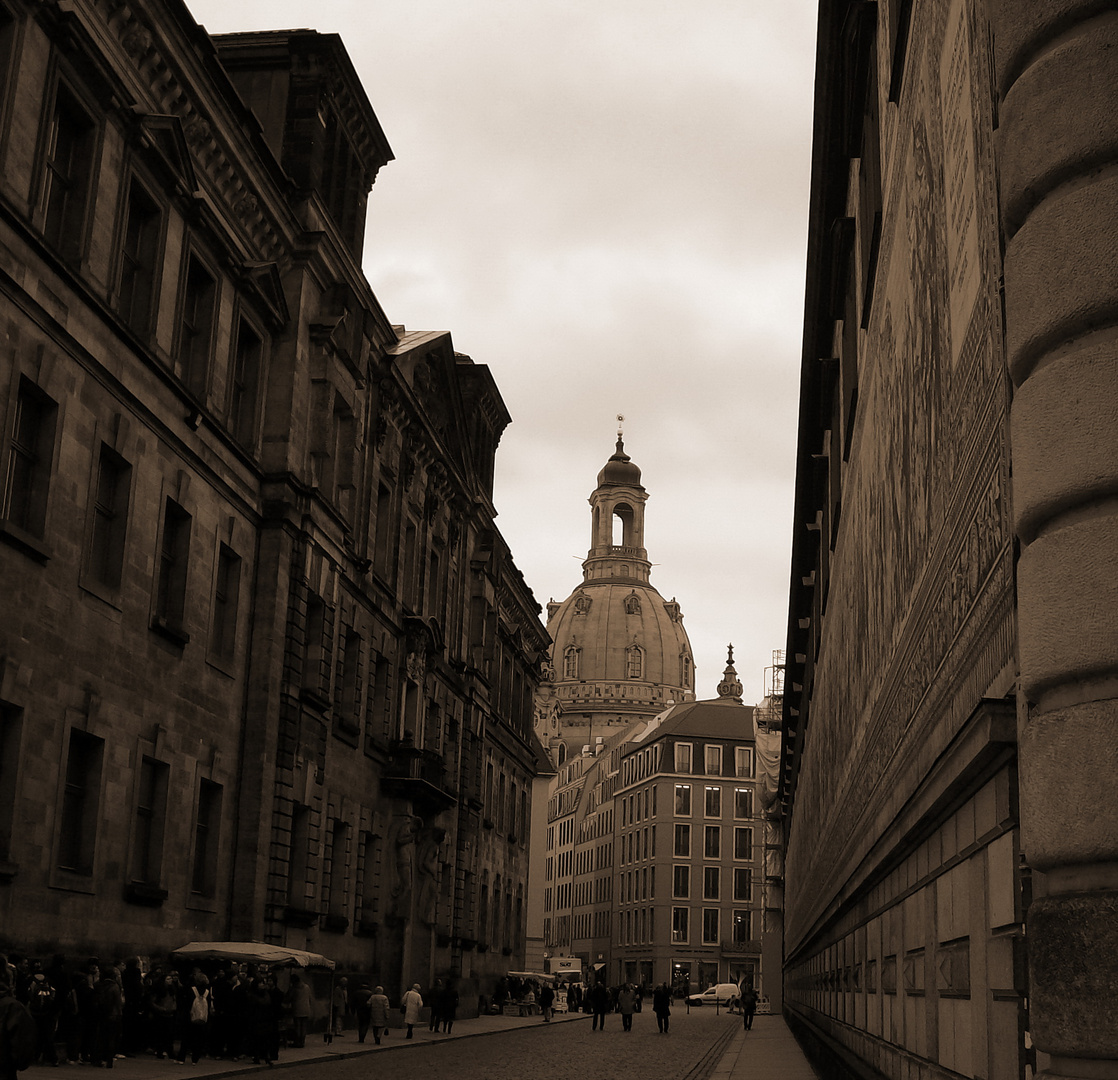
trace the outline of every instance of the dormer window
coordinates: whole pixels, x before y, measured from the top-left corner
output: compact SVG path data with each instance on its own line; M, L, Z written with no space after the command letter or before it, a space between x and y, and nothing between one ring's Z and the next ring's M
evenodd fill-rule
M629 615L641 615L641 605L639 597L634 592L625 599L625 612Z
M592 602L588 596L581 595L575 599L574 610L576 615L585 615L589 612Z

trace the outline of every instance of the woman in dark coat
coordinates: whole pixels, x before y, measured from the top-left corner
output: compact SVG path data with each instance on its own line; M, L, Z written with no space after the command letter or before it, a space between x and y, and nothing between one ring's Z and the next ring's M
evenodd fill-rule
M262 979L255 978L248 991L246 1001L251 1050L254 1064L260 1064L262 1060L271 1066L274 1059L270 1056L273 1006L272 998Z
M656 986L653 993L653 1009L657 1020L658 1032L663 1033L668 1033L670 1016L671 993L666 983L661 983Z

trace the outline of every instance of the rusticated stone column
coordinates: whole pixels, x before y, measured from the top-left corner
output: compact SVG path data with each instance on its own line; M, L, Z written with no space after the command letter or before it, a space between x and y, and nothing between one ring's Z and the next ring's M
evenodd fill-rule
M1020 666L1020 796L1023 838L1028 864L1046 875L1044 894L1032 904L1027 920L1032 1038L1052 1058L1051 1076L1118 1078L1118 10L1101 0L989 0L1001 101L998 153L1003 226L1007 357L1015 391L1011 424L1015 526L1019 540L1018 595Z

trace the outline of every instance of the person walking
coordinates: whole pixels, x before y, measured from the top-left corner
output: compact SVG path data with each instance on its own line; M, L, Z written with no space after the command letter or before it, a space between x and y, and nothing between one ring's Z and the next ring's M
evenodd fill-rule
M758 1001L758 996L754 988L743 983L740 996L740 1002L742 1010L744 1030L751 1030L756 1012Z
M300 1049L305 1047L311 1012L312 997L310 987L297 972L291 974L287 998L290 1007L293 1024L294 1037L293 1041L294 1047Z
M442 980L436 978L428 998L430 1010L429 1031L437 1033L439 1031L443 993L443 985Z
M657 1020L658 1033L668 1033L671 1008L671 992L667 984L662 982L655 987L652 998L653 1010Z
M357 988L353 990L350 996L350 1004L356 1019L358 1038L359 1042L364 1043L369 1029L371 1017L370 1010L370 1001L373 995L367 980L362 980Z
M262 1059L268 1066L274 1063L270 1055L273 1002L262 978L255 978L246 994L247 1017L250 1033L251 1051L253 1055L253 1063L259 1065Z
M384 993L383 986L377 985L369 1000L370 1018L375 1044L380 1046L382 1033L386 1037L388 1033L388 1015L390 1006L388 998Z
M636 993L631 983L624 983L619 990L617 1000L618 1010L621 1014L623 1031L631 1031L633 1017L636 1007Z
M605 1015L609 1011L611 1003L609 990L603 982L597 980L589 992L589 1001L593 1015L592 1030L604 1030Z
M120 1046L123 1010L123 998L118 972L113 968L105 968L94 988L96 1024L96 1038L92 1062L95 1066L102 1065L106 1068L112 1068Z
M443 994L443 999L440 1009L443 1033L451 1034L460 999L459 992L448 978Z
M333 989L331 1014L331 1032L333 1037L344 1037L344 1018L348 1010L348 980L343 976L338 980Z
M555 996L555 990L548 984L544 984L541 988L539 998L539 1002L541 1010L543 1022L550 1022Z
M420 1012L424 1004L420 991L420 983L415 983L403 996L401 1008L404 1014L405 1023L407 1028L405 1038L412 1039L414 1026L420 1022Z

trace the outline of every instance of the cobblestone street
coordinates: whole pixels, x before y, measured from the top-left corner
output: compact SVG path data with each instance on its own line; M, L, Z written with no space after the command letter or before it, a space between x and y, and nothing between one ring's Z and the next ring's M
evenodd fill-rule
M414 1042L406 1044L401 1031L394 1029L385 1044L402 1049L343 1059L329 1065L330 1080L366 1080L371 1072L387 1071L396 1080L429 1080L431 1076L469 1080L585 1080L587 1076L610 1077L639 1076L644 1080L681 1080L689 1075L726 1033L739 1029L741 1020L722 1012L717 1018L712 1008L672 1014L670 1034L659 1034L651 1011L635 1015L632 1032L623 1032L620 1014L608 1015L604 1032L593 1031L590 1018L548 1025L542 1023L488 1037L441 1041L425 1029L416 1029ZM320 1062L284 1068L283 1078L321 1078L324 1067Z

